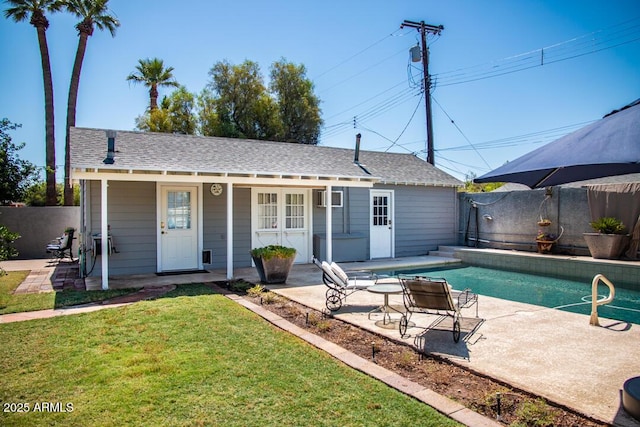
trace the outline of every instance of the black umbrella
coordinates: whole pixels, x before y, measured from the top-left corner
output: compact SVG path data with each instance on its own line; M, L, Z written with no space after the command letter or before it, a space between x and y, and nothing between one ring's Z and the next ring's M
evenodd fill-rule
M602 119L520 157L474 180L475 183L498 182L513 182L525 184L531 188L538 188L591 179L640 172L640 98L631 104L606 116Z

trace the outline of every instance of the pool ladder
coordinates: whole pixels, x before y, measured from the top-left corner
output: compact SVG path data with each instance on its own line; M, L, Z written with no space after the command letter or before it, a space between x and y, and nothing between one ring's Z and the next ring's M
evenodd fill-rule
M595 326L600 326L598 318L597 309L598 305L603 305L612 302L615 296L615 290L614 286L603 274L598 274L593 277L592 283L592 307L590 321L590 325ZM598 284L600 280L607 285L609 289L609 296L605 297L601 299L598 299Z

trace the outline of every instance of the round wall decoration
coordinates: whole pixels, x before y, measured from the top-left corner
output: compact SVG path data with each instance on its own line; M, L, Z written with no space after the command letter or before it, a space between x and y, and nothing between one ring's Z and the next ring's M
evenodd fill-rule
M221 195L223 191L223 187L222 185L218 183L215 183L211 185L210 190L211 194L215 196L217 196Z

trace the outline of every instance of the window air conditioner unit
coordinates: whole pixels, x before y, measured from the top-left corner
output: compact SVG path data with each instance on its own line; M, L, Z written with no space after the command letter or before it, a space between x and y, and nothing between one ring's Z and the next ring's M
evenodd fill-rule
M331 207L343 207L343 191L332 191L331 198ZM326 207L326 191L319 191L317 194L317 207Z

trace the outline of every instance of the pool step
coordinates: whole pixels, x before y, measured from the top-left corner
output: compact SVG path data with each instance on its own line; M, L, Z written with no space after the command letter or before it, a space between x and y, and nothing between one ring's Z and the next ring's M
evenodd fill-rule
M456 258L455 255L457 248L456 246L439 246L437 251L429 251L429 255L434 256L446 257L451 258Z

